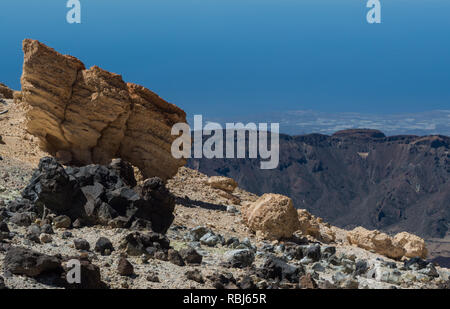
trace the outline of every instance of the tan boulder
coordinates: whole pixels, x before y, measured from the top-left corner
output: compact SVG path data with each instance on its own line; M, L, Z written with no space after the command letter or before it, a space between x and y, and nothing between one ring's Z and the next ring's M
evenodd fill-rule
M320 234L320 225L314 220L312 215L306 210L304 209L298 209L297 211L300 225L300 229L303 234L305 235L309 235L317 238Z
M406 232L402 232L394 235L393 242L394 246L400 247L405 250L405 257L409 258L418 257L425 259L427 258L428 252L424 239L412 234Z
M27 127L28 132L38 137L42 148L53 155L61 151L70 152L72 163L82 165L93 163L106 164L113 158L120 157L138 167L146 178L157 176L166 179L174 175L180 166L185 164L186 160L173 158L171 154L171 145L176 136L171 136L171 128L175 123L186 122L186 115L180 108L165 101L149 90L139 85L125 83L120 75L108 72L96 66L87 70L82 62L71 56L63 55L35 40L26 39L23 43L24 59L23 66L21 100L26 107Z
M347 232L347 239L350 244L355 245L366 250L375 250L375 247L372 240L376 235L376 231L371 231L366 229L362 227L357 227L351 231Z
M234 179L222 176L213 176L209 178L208 177L207 184L211 187L217 189L222 190L231 194L238 185L236 181Z
M324 224L320 226L320 233L319 240L325 243L331 243L336 241L336 234L334 230L331 227Z
M248 206L244 206L241 210L244 222L246 223L251 230L255 232L258 238L269 239L279 239L291 237L295 231L299 230L299 224L297 212L294 207L291 198L277 194L264 194L255 202Z
M315 217L306 210L304 209L298 209L297 211L299 219L300 226L300 230L304 236L308 236L307 235L311 236L316 239L325 243L330 243L335 241L336 237L335 233L332 229L330 225L324 222L322 218Z
M401 247L395 246L391 237L388 235L377 230L368 230L362 227L358 227L353 230L347 233L347 239L351 245L355 245L366 250L372 251L385 256L395 259L399 259L403 257L405 250Z

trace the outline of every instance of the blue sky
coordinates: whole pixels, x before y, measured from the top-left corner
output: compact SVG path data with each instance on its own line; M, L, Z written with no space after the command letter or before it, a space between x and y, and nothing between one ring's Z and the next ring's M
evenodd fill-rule
M71 54L81 59L87 66L98 65L103 68L123 75L124 80L141 84L156 92L165 99L180 106L190 115L195 113L215 117L297 110L312 110L321 112L394 113L413 113L439 109L450 109L450 0L382 0L382 24L372 25L366 22L366 0L105 0L82 0L82 25L70 25L65 22L66 0L2 0L0 4L0 28L2 32L0 50L0 81L19 89L22 62L21 41L25 38L37 39L66 54Z

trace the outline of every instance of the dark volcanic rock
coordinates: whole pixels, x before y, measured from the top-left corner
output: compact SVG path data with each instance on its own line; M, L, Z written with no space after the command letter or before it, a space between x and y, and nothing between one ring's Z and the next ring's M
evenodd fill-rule
M5 271L17 275L25 275L31 277L37 277L45 273L55 273L59 274L63 271L60 260L59 258L43 254L28 249L17 247L11 247L7 252L3 264Z
M134 268L132 264L125 258L121 257L118 263L117 269L118 273L122 276L130 276L134 274Z
M74 239L74 245L77 250L81 250L88 251L90 249L90 245L88 241L84 239Z
M53 158L48 157L41 159L38 169L34 174L29 184L21 194L26 202L19 200L8 207L16 208L14 212L24 212L28 208L40 216L48 210L59 216L67 216L73 221L75 226L98 224L107 225L112 225L116 222L121 227L129 227L133 222L133 227L137 229L150 229L159 233L165 233L172 223L174 218L173 213L175 205L175 198L167 189L163 181L158 178L152 178L145 181L141 190L142 197L128 186L136 186L132 167L127 163L119 159L114 160L109 166L95 165L90 165L82 167L67 167L66 169ZM32 223L25 219L26 215L22 214L15 220L24 226ZM123 218L120 222L114 219Z
M272 279L276 280L281 281L285 280L292 283L298 283L301 275L304 271L301 266L295 266L287 263L283 260L273 255L269 255L265 260L261 268L258 272L260 277L267 279Z
M202 255L201 255L193 248L192 248L188 247L190 248L185 248L180 250L179 253L185 262L189 264L201 264L202 262Z
M105 237L100 237L97 241L95 245L95 251L101 253L102 255L106 255L114 250L112 242L107 238Z
M317 289L318 287L318 285L310 274L306 274L300 278L300 283L299 281L300 287L300 288L305 289Z
M27 213L23 212L25 213L20 213L12 214L14 215L10 218L10 222L15 224L19 226L29 226L34 220L35 215L31 213Z
M59 284L64 287L70 289L105 289L109 286L101 280L100 268L87 260L80 260L80 283L75 283L69 284L67 281L67 272L71 270L64 264L64 269L65 273L61 277Z
M6 290L7 288L6 284L5 283L4 278L0 276L0 290Z
M148 253L148 248L154 248L154 252L161 249L164 250L168 250L170 247L170 241L165 235L157 233L152 233L144 234L137 232L133 232L124 237L121 243L121 248L126 250L127 254L131 256L136 256Z
M217 272L207 276L207 280L208 278L212 283L213 287L216 289L236 289L237 287L237 283L232 273L219 273Z
M418 270L426 268L429 263L425 261L418 257L416 257L405 261L404 263L404 267L408 269L411 269Z
M187 279L192 280L203 285L204 281L202 274L199 269L195 269L193 270L186 271L185 275Z
M183 259L179 253L179 252L173 249L169 249L168 252L168 260L173 264L180 266L185 266L184 260Z

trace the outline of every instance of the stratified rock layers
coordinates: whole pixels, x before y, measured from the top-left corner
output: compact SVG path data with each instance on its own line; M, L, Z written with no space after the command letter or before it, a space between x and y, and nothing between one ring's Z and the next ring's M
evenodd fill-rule
M35 40L26 39L23 43L24 59L22 79L21 77L23 101L27 106L27 131L39 138L43 149L54 155L60 152L71 152L71 164L82 165L93 163L108 164L112 158L121 157L139 168L146 178L156 176L166 179L175 175L179 167L185 164L185 160L172 158L171 145L176 136L171 136L171 128L175 123L186 122L186 113L176 106L165 101L149 90L141 86L124 82L121 76L104 70L96 66L87 70L82 62L71 56L63 55Z

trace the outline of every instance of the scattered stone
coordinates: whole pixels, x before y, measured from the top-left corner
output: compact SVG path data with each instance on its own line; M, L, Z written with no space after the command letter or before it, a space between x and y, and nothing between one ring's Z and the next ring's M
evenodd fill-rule
M94 250L102 255L109 255L107 254L108 252L110 253L115 250L114 249L113 246L111 242L108 238L104 237L100 237L97 241Z
M237 287L236 279L234 277L232 273L220 273L216 272L211 275L207 276L207 278L211 281L214 288L217 289L236 289Z
M43 234L45 233L41 234L39 238L41 243L49 243L53 241L53 239L51 235L47 234Z
M300 287L300 288L305 289L317 289L318 287L318 285L310 274L306 274L300 278L300 283L299 281Z
M62 239L67 239L73 237L72 233L68 231L64 231L62 234Z
M185 266L185 264L182 257L181 256L178 251L173 249L169 249L168 252L167 256L169 261L170 262L175 265L181 266Z
M117 269L118 273L122 276L130 276L134 274L134 268L132 264L125 258L121 257L118 263Z
M15 224L19 226L23 226L25 227L29 226L34 222L34 218L35 216L30 213L22 212L24 213L16 213L10 218L10 222Z
M232 214L237 213L239 212L235 206L231 205L229 205L228 207L227 205L227 210L226 210L227 212Z
M162 261L168 261L168 254L163 251L158 251L154 253L154 258Z
M31 225L27 230L25 237L27 239L37 243L40 243L40 234L41 234L39 226L35 225Z
M61 260L56 257L51 256L43 254L27 249L19 247L11 247L7 252L3 263L4 269L9 272L16 275L25 275L31 277L37 277L42 274L51 272L59 274L62 272Z
M201 264L202 262L202 255L200 255L194 248L188 247L190 248L185 248L180 250L179 253L181 257L186 263L191 264Z
M41 233L50 234L54 234L54 232L52 226L49 224L45 224L43 225L42 225L41 229Z
M281 281L285 280L292 283L298 283L299 281L300 275L304 273L303 267L299 266L295 266L287 263L281 259L270 254L264 261L263 265L259 271L260 277L267 279L273 279Z
M251 266L253 264L255 257L255 255L253 251L248 249L238 249L240 250L235 250L229 251L225 253L224 257L226 261L231 267L242 268Z
M194 281L198 283L202 284L205 282L202 275L201 271L197 269L193 269L195 270L190 270L185 272L185 275L187 279Z
M74 245L77 250L89 251L90 249L90 245L88 241L87 240L78 238L79 239L74 239Z
M201 244L206 245L210 247L215 247L215 246L223 241L223 238L218 235L213 234L215 233L209 232L207 233L201 237L200 242Z
M207 184L211 187L217 189L222 190L231 194L238 185L236 181L234 179L221 176L212 176L207 180Z
M229 248L231 248L235 249L240 245L240 241L239 238L235 237L231 237L229 238L225 241L225 245Z
M320 245L316 244L314 244L309 246L305 249L306 257L307 257L313 261L316 262L320 260L321 256L321 249Z
M404 267L407 269L416 270L420 270L425 268L428 264L429 263L423 260L419 257L414 257L404 262Z
M63 228L67 229L70 228L71 224L71 220L70 217L63 215L62 215L53 219L53 223L54 227L58 229Z
M208 233L212 233L212 232L209 228L202 226L197 226L189 231L185 237L191 241L200 241L200 240L204 235Z
M318 272L323 272L327 269L321 264L323 263L318 262L316 263L314 263L311 269Z
M146 276L146 280L150 282L159 283L160 281L160 280L157 274L153 272L151 272Z
M0 221L0 232L10 233L9 227L8 226L6 222Z
M8 289L5 283L4 278L0 276L0 290L4 290Z
M366 260L358 260L355 265L355 269L354 274L356 276L362 276L366 274L368 270L368 264Z
M437 278L440 276L435 267L432 263L429 263L425 268L418 270L418 273L423 274L430 277Z
M63 280L64 286L69 289L105 289L109 286L101 280L100 268L89 261L85 259L80 261L81 278L80 283L69 284L65 278L67 277L67 272L72 269L68 267L67 263L63 265L66 273L62 276Z

